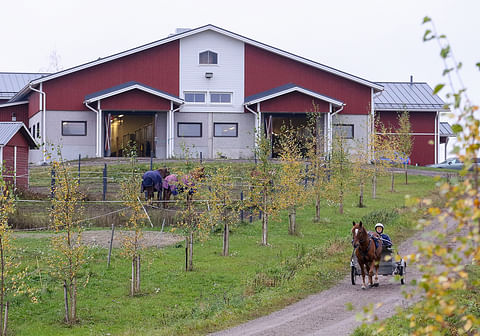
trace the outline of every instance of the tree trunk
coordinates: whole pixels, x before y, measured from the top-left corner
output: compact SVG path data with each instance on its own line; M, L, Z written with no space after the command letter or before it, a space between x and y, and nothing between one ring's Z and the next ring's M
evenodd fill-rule
M191 232L190 233L189 241L188 256L188 271L193 271L193 251L194 239L194 235L193 231Z
M375 172L372 179L372 198L375 199L376 199L377 180L377 173Z
M315 217L314 222L319 222L320 220L320 198L318 194L316 195L315 206Z
M343 202L344 203L343 195L343 191L344 190L340 191L340 195L339 208L339 214L343 214L344 212L344 206Z
M77 318L76 317L76 309L77 289L76 278L75 276L72 280L71 293L71 308L70 306L71 312L71 323L76 323Z
M267 213L263 213L262 224L262 244L263 246L267 246L268 244L268 215Z
M295 235L299 232L298 231L296 224L296 210L295 206L294 206L290 208L289 215L289 232L287 232L291 235Z
M65 315L65 322L68 323L70 322L69 317L69 312L68 295L68 290L66 280L64 280L64 297Z
M405 164L405 184L408 185L408 166L409 165Z
M224 223L223 242L223 247L222 256L228 256L229 254L229 226L228 221L225 221Z
M141 269L141 258L140 254L137 254L137 259L136 276L136 293L139 293L140 291L140 287Z
M391 175L391 190L389 191L394 192L394 173L392 170Z
M360 183L360 189L359 202L358 206L359 208L363 208L364 206L363 200L364 198L364 185L363 183L364 182Z
M134 296L135 292L135 283L136 265L136 256L132 257L131 274L131 282L130 295L133 296Z
M267 208L267 201L266 188L264 188L263 201L263 207L264 209L262 219L262 243L260 243L264 246L268 246L268 213L266 212Z
M5 312L3 322L3 326L2 335L5 336L7 335L8 317L9 304L8 300L5 305Z

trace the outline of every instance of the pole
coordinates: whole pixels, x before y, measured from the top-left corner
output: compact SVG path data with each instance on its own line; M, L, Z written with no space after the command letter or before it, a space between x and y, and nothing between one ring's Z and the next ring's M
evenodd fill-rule
M107 269L110 266L111 256L112 249L113 245L114 233L114 229L115 227L113 223L112 223L111 240L110 240L108 256L107 263Z
M55 171L53 168L51 171L51 197L53 200L54 196L55 182Z
M106 199L107 187L107 164L104 165L103 174L103 201L107 200Z
M80 185L80 181L81 165L81 154L79 154L78 163L78 182Z
M200 163L204 162L203 161L203 154L204 153L200 152Z
M153 151L151 151L150 160L150 170L153 170Z

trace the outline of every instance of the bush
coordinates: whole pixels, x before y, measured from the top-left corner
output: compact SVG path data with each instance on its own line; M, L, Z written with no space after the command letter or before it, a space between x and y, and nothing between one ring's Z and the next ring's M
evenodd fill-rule
M369 213L362 217L361 220L362 221L364 225L375 225L376 223L389 224L396 220L399 216L399 213L394 209L384 209L380 210L376 210Z

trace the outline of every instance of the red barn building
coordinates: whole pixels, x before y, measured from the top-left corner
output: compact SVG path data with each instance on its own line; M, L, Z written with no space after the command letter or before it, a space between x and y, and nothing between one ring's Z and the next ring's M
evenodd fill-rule
M382 85L262 43L212 25L208 25L193 29L182 29L164 39L52 74L41 75L25 83L6 104L0 105L1 120L9 120L13 115L25 121L35 139L42 139L42 143L62 144L64 158L114 156L122 156L122 148L131 140L136 141L140 156L155 156L161 158L181 157L183 148L187 147L192 153L213 159L219 155L231 158L251 158L255 147L255 135L263 125L270 134L278 133L283 122L288 120L297 125L305 124L307 113L315 108L322 113L321 126L326 144L331 143L332 133L342 132L353 149L360 143L367 143L372 131L367 125L370 117L374 114L377 95L384 89ZM428 123L428 128L418 125L418 132L434 133L434 121L422 114L411 118L420 123ZM32 149L30 161L38 163L46 160L45 151ZM433 163L435 155L429 155L423 163ZM416 150L426 150L419 139Z
M37 145L30 133L22 122L0 122L0 160L3 164L1 171L3 178L18 187L27 188L29 183L28 172L28 155L30 149L36 149Z

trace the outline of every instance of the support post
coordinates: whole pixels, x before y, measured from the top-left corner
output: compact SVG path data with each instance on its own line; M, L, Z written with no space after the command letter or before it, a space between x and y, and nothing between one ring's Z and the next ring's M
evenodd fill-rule
M243 206L244 196L243 189L240 194L241 206L240 215L240 219L242 223L244 220L244 213Z
M107 187L107 164L104 165L103 174L103 201L107 200L106 199Z
M110 240L108 256L107 261L107 269L110 266L111 256L113 246L114 234L115 227L113 223L112 223L111 240Z
M78 184L80 184L80 180L81 168L81 154L79 154L78 163Z

